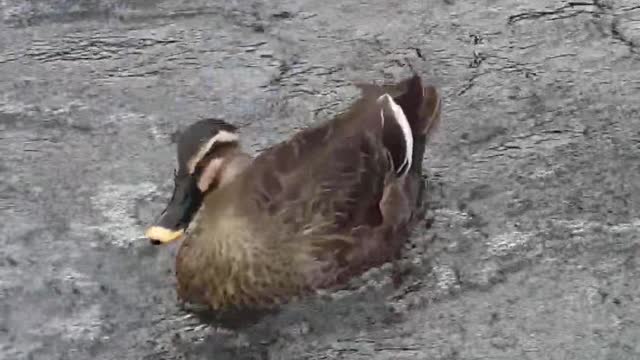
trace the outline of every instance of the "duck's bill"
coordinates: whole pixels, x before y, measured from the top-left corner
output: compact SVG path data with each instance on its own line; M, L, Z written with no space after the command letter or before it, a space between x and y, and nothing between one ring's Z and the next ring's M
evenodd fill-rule
M151 242L153 244L159 245L160 244L166 244L178 239L184 234L184 229L179 229L175 230L169 229L159 226L151 226L146 230L145 235Z
M145 235L154 245L169 243L181 238L189 224L200 207L202 201L203 195L198 188L194 178L188 176L180 179L176 179L174 193L167 207L155 224L151 226L146 230Z

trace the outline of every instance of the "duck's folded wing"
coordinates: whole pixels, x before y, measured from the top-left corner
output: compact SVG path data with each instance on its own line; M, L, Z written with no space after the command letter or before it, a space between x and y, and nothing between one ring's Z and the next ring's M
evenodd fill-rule
M245 211L253 211L256 218L268 216L268 222L277 224L294 233L300 232L315 233L323 231L335 233L365 224L376 224L380 222L379 203L381 199L386 175L404 176L411 164L411 155L413 139L407 120L401 108L387 95L382 95L373 101L363 100L360 104L368 103L357 112L351 111L351 118L338 118L321 126L302 131L286 142L277 145L258 156L244 175Z
M329 233L338 233L347 232L356 225L374 225L381 222L379 203L383 193L385 177L392 169L392 159L384 147L380 138L372 134L364 132L345 138L340 141L327 141L322 152L313 157L293 162L292 158L295 153L295 148L290 148L291 153L283 153L283 158L273 157L271 162L273 166L256 166L247 174L244 201L248 211L253 211L261 218L280 229L282 233L296 236Z

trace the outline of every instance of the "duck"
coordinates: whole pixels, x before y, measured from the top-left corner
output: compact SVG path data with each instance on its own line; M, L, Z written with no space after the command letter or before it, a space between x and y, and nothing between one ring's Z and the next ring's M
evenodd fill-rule
M440 123L442 101L438 89L415 74L396 83L353 83L360 95L349 107L332 118L310 126L252 157L242 148L238 128L222 119L210 118L194 122L179 135L173 193L165 209L156 221L146 229L145 235L153 245L167 244L182 238L175 260L178 299L183 302L203 305L212 310L239 309L267 309L320 292L338 289L370 269L398 259L413 227L417 225L424 183L422 172L425 148Z

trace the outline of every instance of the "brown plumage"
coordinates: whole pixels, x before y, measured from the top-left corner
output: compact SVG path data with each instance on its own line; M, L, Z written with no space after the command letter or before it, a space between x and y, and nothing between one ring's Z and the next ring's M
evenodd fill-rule
M266 150L252 160L240 148L233 128L219 120L197 122L184 133L178 146L180 169L173 198L158 224L146 233L154 242L167 242L176 238L188 226L190 230L175 259L179 298L189 302L205 304L214 309L237 307L263 307L284 302L320 289L333 288L371 268L393 260L397 257L414 223L422 181L421 172L425 143L439 123L441 100L433 86L423 87L420 77L415 76L394 85L359 84L363 95L347 111L324 123L301 131L288 140ZM196 136L202 133L202 124L209 124L208 136Z

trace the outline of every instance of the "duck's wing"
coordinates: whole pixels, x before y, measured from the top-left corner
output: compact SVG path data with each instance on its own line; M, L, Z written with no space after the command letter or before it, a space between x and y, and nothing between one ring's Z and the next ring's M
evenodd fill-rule
M345 233L360 225L374 226L382 221L379 205L387 176L402 176L411 164L412 137L402 110L387 95L376 99L351 119L330 122L324 125L303 131L291 139L260 154L243 176L242 196L243 208L246 213L275 227L283 234L292 235L330 233Z

